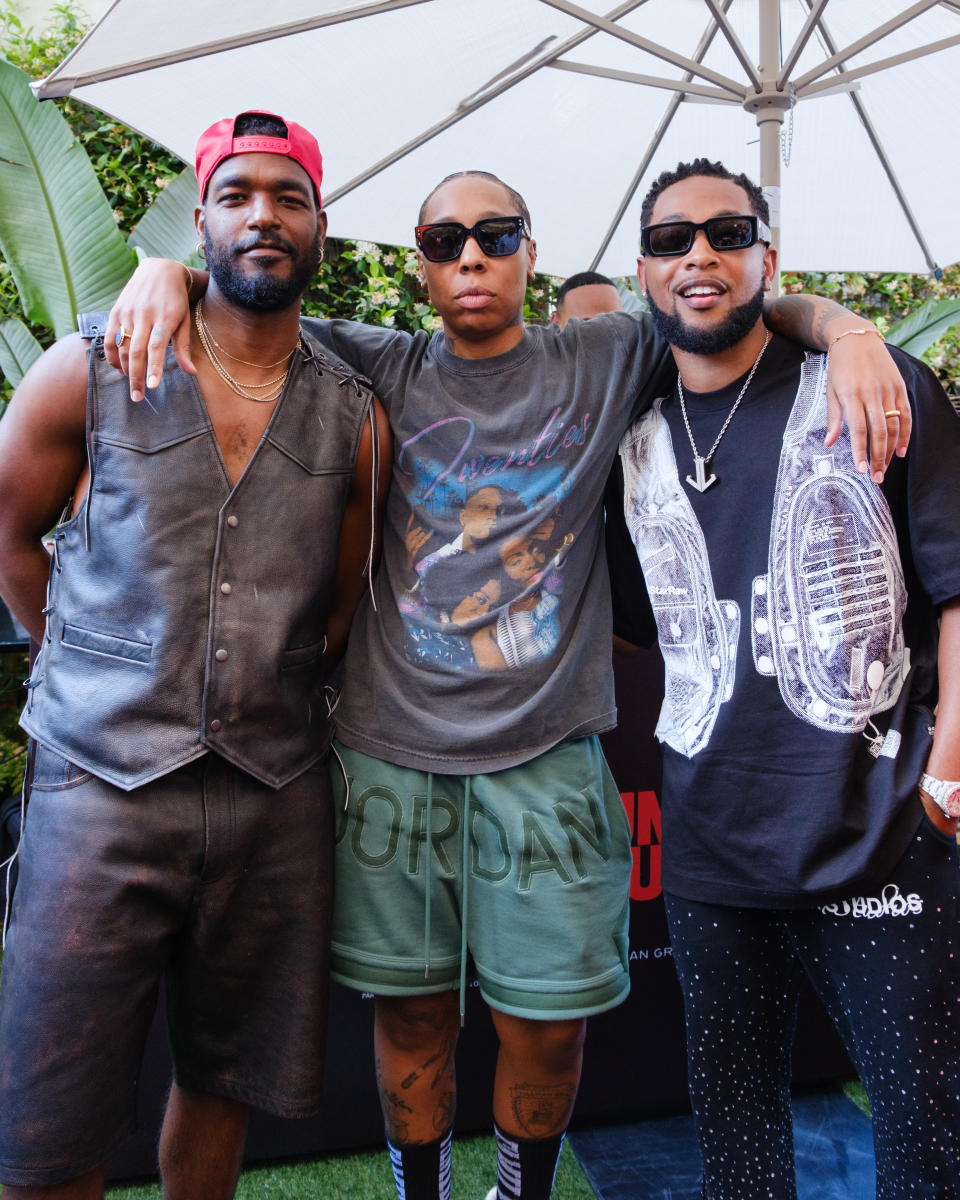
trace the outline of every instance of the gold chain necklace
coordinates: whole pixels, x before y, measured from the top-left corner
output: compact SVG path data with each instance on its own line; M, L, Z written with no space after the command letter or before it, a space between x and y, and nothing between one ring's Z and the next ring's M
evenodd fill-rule
M230 374L213 349L211 343L217 345L207 329L202 314L202 298L195 308L195 325L203 350L217 373L226 384L237 394L244 398L261 403L270 403L277 399L282 391L289 373L292 350L285 356L288 365L282 374L264 383L258 384L241 383ZM274 386L274 391L268 395L256 395L252 392L268 389ZM283 359L275 363L265 365L263 369L278 365ZM298 333L297 345L302 344ZM245 365L258 366L254 362Z

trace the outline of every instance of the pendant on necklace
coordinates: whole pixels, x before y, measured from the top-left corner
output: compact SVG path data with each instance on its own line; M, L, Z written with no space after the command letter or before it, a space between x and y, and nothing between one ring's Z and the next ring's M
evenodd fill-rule
M701 493L705 492L710 486L717 482L717 477L713 473L707 478L706 471L706 465L707 461L705 458L695 455L694 462L696 474L696 479L688 475L685 481Z

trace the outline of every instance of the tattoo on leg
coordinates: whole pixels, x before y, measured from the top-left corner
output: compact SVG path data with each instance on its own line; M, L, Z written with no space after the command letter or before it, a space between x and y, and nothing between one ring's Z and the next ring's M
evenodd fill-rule
M530 1138L543 1138L556 1133L568 1124L576 1094L575 1084L538 1085L534 1084L516 1084L511 1089L511 1108L518 1127Z
M385 1109L388 1105L391 1113L395 1112L404 1111L410 1114L414 1112L413 1108L403 1100L394 1092L381 1089L381 1098Z
M441 1067L429 1086L436 1087L448 1065L456 1044L456 1035L451 1039L446 1040L437 1052L427 1058L421 1066L408 1074L401 1082L401 1088L408 1089L419 1081L425 1071L436 1062L441 1061Z
M387 1137L394 1146L402 1146L411 1144L408 1140L408 1134L409 1126L407 1122L387 1117L385 1120Z
M434 1127L437 1132L442 1134L452 1127L456 1108L456 1093L454 1089L449 1089L440 1096L433 1118Z
M435 1063L439 1064L430 1085L431 1089L434 1089L450 1076L453 1069L453 1062L457 1041L457 1034L455 1033L445 1040L436 1054L424 1063L424 1070Z

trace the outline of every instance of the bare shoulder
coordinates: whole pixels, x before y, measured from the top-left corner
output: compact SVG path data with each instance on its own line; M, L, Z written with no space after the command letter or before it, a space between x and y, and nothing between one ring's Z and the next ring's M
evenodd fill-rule
M56 342L31 367L16 390L0 426L0 450L12 440L28 438L32 441L55 442L79 437L82 443L85 419L88 372L88 343L76 333Z

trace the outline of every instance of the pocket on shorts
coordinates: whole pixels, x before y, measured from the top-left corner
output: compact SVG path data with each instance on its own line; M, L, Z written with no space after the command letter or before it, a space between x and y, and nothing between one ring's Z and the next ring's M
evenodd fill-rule
M47 791L57 791L76 787L91 778L91 773L79 767L42 743L37 743L35 753L31 786L32 790Z

